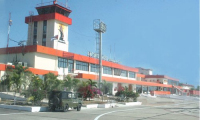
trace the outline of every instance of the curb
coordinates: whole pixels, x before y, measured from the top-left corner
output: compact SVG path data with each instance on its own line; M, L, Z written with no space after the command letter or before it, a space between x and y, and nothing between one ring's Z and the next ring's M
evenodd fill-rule
M125 105L133 106L137 105L141 105L143 103L141 102L130 102L126 103L122 103Z
M17 110L25 111L34 112L44 112L48 111L48 107L44 107L34 106L33 107L29 106L24 106L14 105L10 105L0 104L0 108L12 109ZM131 106L140 105L143 103L141 102L130 102L128 103L124 103L120 105L121 104L113 103L101 104L97 104L83 105L82 107L86 108L86 109L90 108L88 109L93 108L111 108L119 106L118 107L120 106L118 105L123 106Z
M140 105L143 103L141 102L130 102L126 103L120 103L122 104L118 103L120 104L114 103L100 104L95 104L83 105L83 107L88 108L112 108L110 107L114 108L112 107L126 106L133 106Z
M48 110L48 108L46 107L41 107L37 106L39 107L34 106L34 107L29 106L25 106L11 105L0 104L0 108L4 108L9 109L19 110L33 112L44 112Z

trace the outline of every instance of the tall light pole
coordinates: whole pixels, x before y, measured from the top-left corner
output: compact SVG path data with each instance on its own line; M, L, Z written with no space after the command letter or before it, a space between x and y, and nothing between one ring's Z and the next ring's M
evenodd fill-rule
M105 33L106 31L106 25L99 19L95 19L97 20L94 20L93 24L93 28L98 34L97 40L98 39L97 41L99 41L99 90L101 86L102 85L100 85L102 81L102 33Z
M8 30L7 43L7 49L9 45L9 38L10 28L12 24L11 15L11 13L9 13L9 21Z

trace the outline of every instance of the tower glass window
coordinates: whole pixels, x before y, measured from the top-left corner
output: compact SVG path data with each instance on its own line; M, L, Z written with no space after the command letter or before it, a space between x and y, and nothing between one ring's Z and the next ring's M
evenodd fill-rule
M36 45L37 43L37 21L35 21L34 24L33 39L33 45Z
M44 21L43 22L43 33L42 42L42 46L46 46L46 40L47 26L47 20L46 20Z

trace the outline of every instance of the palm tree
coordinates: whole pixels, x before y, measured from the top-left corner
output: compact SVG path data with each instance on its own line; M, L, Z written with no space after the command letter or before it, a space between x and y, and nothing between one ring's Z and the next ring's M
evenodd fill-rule
M6 92L8 90L9 92L12 84L11 76L7 74L3 76L5 77L5 79L1 81L1 85L5 87L3 88L6 88Z
M58 84L59 86L58 82L59 84L57 77L57 76L52 73L49 73L44 75L45 76L44 79L44 90L49 91L54 89L57 88Z
M30 75L31 73L32 72L28 71L28 67L23 67L22 65L16 64L14 69L12 68L7 68L8 74L6 75L8 75L12 78L10 78L11 80L9 84L14 85L12 86L16 86L16 88L17 92L21 92L22 85L23 86L27 86L28 84L27 79Z
M69 91L75 91L75 90L80 82L80 80L75 78L72 79L69 75L67 75L64 80L64 87L67 87Z
M102 87L102 91L104 94L111 93L112 89L112 83L108 83L104 80L103 79Z
M97 89L97 82L93 81L90 79L87 81L87 84L91 86L92 87L96 87Z

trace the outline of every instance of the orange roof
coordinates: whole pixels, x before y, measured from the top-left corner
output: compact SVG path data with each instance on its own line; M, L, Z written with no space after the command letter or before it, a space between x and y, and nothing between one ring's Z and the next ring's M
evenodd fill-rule
M152 86L167 87L172 88L172 85L168 85L156 83L150 82L139 81L126 79L116 78L112 77L108 77L102 76L102 80L106 80L107 81L121 83L134 84L138 85L151 86ZM97 76L96 75L88 74L80 73L75 77L78 78L89 79L96 80L97 78Z
M178 79L172 78L168 76L164 75L146 75L145 78L164 78L176 81L180 81Z
M58 13L50 13L48 14L38 15L30 17L28 16L29 17L25 17L25 23L27 23L27 25L30 21L30 18L33 22L36 21L41 21L46 20L55 19L62 22L66 23L70 25L72 24L72 19Z
M9 53L9 54L16 53L22 53L22 49L25 53L33 52L37 52L51 55L60 57L64 57L66 58L80 61L94 64L98 64L98 59L97 59L90 57L77 54L63 51L54 49L52 48L47 47L38 45L30 45L32 46L18 47L9 47L6 52L6 48L0 48L0 54L4 54ZM124 70L126 70L134 72L138 72L138 70L139 69L130 67L115 63L107 61L102 60L102 65L104 66L113 67L111 68L116 68Z

